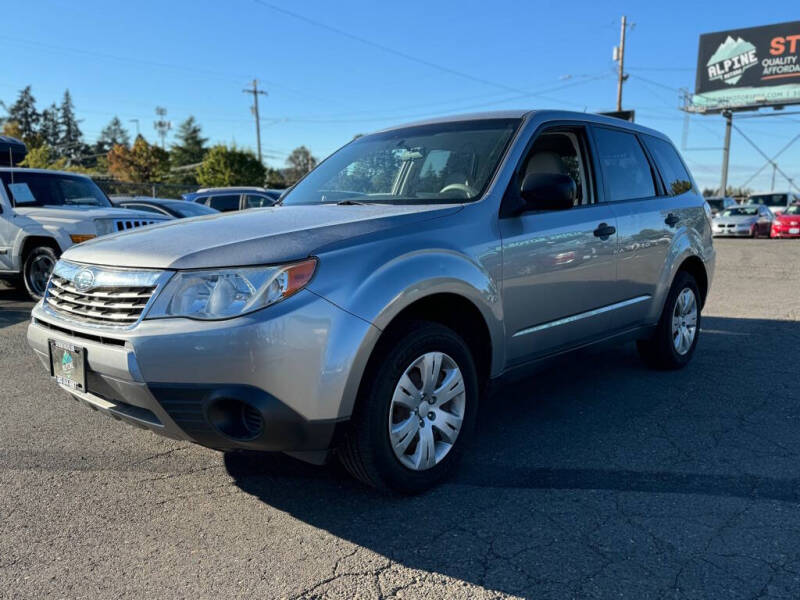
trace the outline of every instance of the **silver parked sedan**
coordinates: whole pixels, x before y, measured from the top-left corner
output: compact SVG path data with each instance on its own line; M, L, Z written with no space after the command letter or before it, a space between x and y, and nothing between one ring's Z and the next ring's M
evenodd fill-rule
M714 217L712 231L715 237L729 236L734 237L755 237L762 236L769 237L774 216L770 209L762 205L742 205L723 210Z

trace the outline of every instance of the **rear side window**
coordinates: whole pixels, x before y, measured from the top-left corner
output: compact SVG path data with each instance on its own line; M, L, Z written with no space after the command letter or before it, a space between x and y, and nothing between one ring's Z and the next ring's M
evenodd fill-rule
M222 212L231 211L235 211L239 209L239 194L235 195L230 195L214 196L209 199L208 205L213 208Z
M655 188L649 162L636 136L626 132L598 127L594 129L598 157L606 180L607 200L612 201L619 201L642 198L647 198L655 196Z
M663 178L668 194L673 196L677 196L689 191L693 188L691 178L677 152L671 143L651 136L643 136L647 146L654 158L658 168Z
M269 207L273 206L274 202L270 197L258 195L253 195L249 194L245 196L245 208L250 208Z

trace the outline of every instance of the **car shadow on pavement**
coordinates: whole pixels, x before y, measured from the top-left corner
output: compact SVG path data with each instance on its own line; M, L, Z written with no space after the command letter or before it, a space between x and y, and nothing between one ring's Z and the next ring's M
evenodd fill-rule
M800 482L796 452L800 406L795 390L779 376L782 360L787 374L793 373L800 332L800 322L703 317L703 333L693 362L681 372L650 371L640 362L633 345L573 353L527 379L498 389L482 404L477 433L454 479L418 497L385 497L354 482L338 467L317 468L280 455L226 453L225 468L242 490L308 524L409 567L439 573L505 593L521 593L532 580L559 572L564 555L541 548L602 526L586 522L602 502L612 507L603 518L604 537L630 538L630 519L613 512L621 496L646 504L656 522L667 514L702 501L709 515L731 504L775 501L800 504ZM522 547L520 539L533 540L526 585L511 571L489 573L489 559ZM590 554L574 560L578 570L594 569ZM661 536L676 535L674 525L665 525ZM552 523L571 514L559 530Z
M25 291L13 288L3 287L0 283L0 328L10 326L29 319L32 306L32 302Z

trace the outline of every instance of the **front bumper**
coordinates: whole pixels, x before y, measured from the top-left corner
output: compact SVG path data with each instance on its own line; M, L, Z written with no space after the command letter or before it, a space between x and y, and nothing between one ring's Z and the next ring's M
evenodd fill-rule
M721 229L714 228L712 231L712 235L715 237L752 237L752 229L748 227L743 229L735 228L727 228Z
M241 448L277 451L313 451L327 449L334 440L338 427L349 418L344 407L352 405L353 383L363 366L358 358L361 345L377 340L378 329L305 289L285 301L261 311L225 321L197 321L180 318L144 320L131 330L101 329L66 320L39 304L34 308L27 340L49 373L49 340L57 340L86 348L87 392L63 388L77 399L113 417L169 437L188 440L217 449ZM262 422L256 434L252 428L244 434L228 426L231 418L245 414Z

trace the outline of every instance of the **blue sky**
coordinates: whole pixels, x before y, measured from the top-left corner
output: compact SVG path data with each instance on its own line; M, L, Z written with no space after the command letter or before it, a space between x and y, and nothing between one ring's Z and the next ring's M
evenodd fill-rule
M684 114L677 110L680 88L693 88L699 33L786 21L798 18L791 2L728 1L723 6L710 2L528 2L507 0L443 2L408 0L402 3L358 0L290 2L285 0L173 1L102 2L98 1L29 0L5 5L0 47L3 51L0 98L10 103L23 86L31 83L40 108L60 99L65 88L70 88L86 139L93 142L105 124L117 114L134 133L137 118L144 136L155 142L154 106L165 106L173 126L193 114L211 141L255 148L254 122L249 110L251 98L240 91L255 77L270 95L261 99L262 142L268 163L280 167L291 148L305 144L321 159L357 134L428 116L508 108L560 108L595 111L614 109L616 89L612 48L618 42L620 16L625 13L634 25L627 38L626 67L631 76L625 86L623 107L636 109L638 122L665 131L680 148L701 186L718 186L723 128L721 116L692 116L684 139ZM769 156L800 132L800 114L740 121L741 130ZM732 143L730 185L742 185L765 161L736 131ZM800 178L800 142L777 161L788 176ZM765 169L749 186L769 190L772 169ZM779 175L777 187L788 187Z

